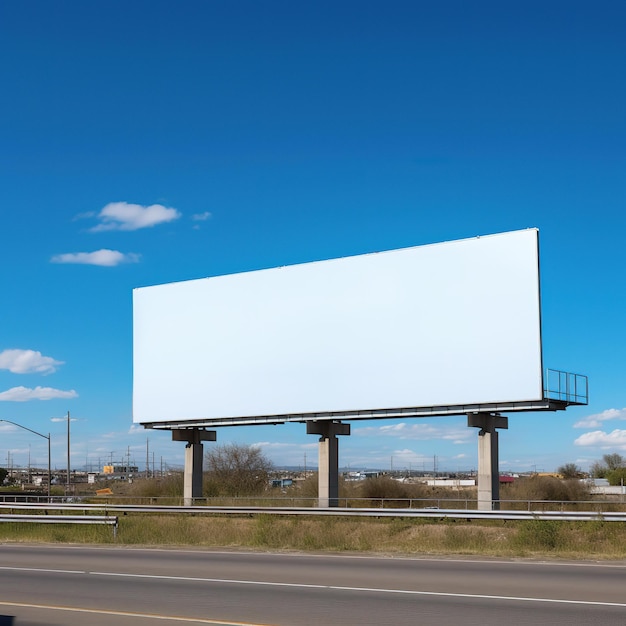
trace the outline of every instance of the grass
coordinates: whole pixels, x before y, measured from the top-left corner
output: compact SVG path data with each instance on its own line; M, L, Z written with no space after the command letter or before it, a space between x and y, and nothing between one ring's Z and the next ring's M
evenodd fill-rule
M580 522L529 520L517 521L396 518L360 518L257 515L165 514L133 513L119 516L119 533L115 540L111 527L4 523L0 525L0 542L44 542L173 547L223 548L265 550L353 552L407 555L455 555L521 558L626 559L626 524L600 521ZM353 505L381 506L380 498L385 498L385 508L394 501L400 506L408 506L406 498L440 498L449 506L463 508L463 503L476 500L475 490L455 492L455 500L450 500L450 492L417 484L406 484L382 477L355 484L341 482L339 495ZM580 482L535 477L518 481L502 489L501 495L508 508L528 508L530 500L535 508L559 508L564 505L589 510L590 494ZM115 495L107 499L93 498L99 503L120 498L127 504L130 498L143 502L154 498L160 504L182 504L182 476L176 475L160 481L141 481L114 485ZM283 496L293 507L301 497L304 506L316 496L317 478L313 476ZM231 499L211 500L211 504L234 504ZM261 496L258 505L269 504ZM251 506L254 501L247 499L244 504ZM264 496L280 494L268 491ZM616 502L615 509L624 505Z
M588 559L626 559L626 525L609 522L570 522L531 520L510 522L498 521L461 522L452 520L440 521L403 518L391 519L346 519L339 517L312 518L265 515L253 516L167 515L134 514L120 517L118 537L114 540L111 528L98 526L48 525L5 523L0 526L0 542L30 542L102 544L212 548L305 551L360 552L413 555L474 555L498 557L518 557Z

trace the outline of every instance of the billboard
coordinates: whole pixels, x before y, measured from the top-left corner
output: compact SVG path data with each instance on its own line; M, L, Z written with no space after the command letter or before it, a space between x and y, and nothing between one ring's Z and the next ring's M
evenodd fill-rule
M273 416L342 416L351 412L437 406L464 406L535 401L543 398L538 242L538 230L530 229L455 241L135 289L133 293L133 422L140 423L192 422L228 420L245 422L257 417L269 422Z

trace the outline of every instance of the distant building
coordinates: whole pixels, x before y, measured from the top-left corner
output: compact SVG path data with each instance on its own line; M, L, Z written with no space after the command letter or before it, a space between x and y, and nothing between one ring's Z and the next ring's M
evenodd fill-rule
M282 488L291 486L293 484L293 480L290 478L284 478L280 479L274 479L271 481L272 487L278 488Z
M124 479L132 477L133 474L137 474L139 470L138 466L120 465L105 465L103 468L103 473L107 479Z

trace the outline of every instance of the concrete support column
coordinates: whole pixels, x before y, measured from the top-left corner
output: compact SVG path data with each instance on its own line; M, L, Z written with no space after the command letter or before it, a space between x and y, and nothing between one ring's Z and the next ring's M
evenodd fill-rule
M172 441L186 441L184 476L184 506L192 506L194 498L198 498L202 497L203 485L203 446L202 441L216 441L216 432L195 428L189 428L185 429L172 429Z
M484 413L468 414L468 426L482 429L478 432L478 499L477 506L478 510L496 510L500 509L499 482L499 454L497 429L508 429L508 418L503 416Z
M338 464L338 444L337 435L350 435L350 425L338 422L328 421L307 422L307 434L320 435L318 453L318 508L338 507L338 481L339 477Z
M203 443L187 443L185 449L184 484L184 506L193 506L193 499L202 497L203 485Z

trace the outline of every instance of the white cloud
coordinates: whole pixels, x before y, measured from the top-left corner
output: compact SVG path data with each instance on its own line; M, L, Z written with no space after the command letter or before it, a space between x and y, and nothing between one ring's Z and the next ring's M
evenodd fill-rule
M371 427L357 428L353 429L353 434L361 436L376 437L393 437L403 440L418 440L422 441L426 440L441 439L457 444L464 444L473 441L473 431L467 428L449 427L441 427L435 426L430 423L409 424L405 423L396 424Z
M402 449L398 450L393 450L390 461L393 460L394 467L405 466L411 464L416 465L428 463L432 464L433 460L433 457L422 453L418 453L410 449Z
M97 251L91 252L67 253L53 256L50 262L64 264L81 264L111 267L126 263L135 263L139 261L140 255L132 253L123 253L118 251L106 249L102 249Z
M0 370L4 369L13 373L22 374L39 373L44 375L54 373L57 367L64 363L56 360L51 357L43 356L40 352L31 350L11 349L6 349L0 353Z
M602 423L611 420L626 420L626 408L618 409L611 408L597 414L595 414L585 417L574 424L574 428L596 428L601 427Z
M626 430L616 429L609 433L599 430L586 433L577 438L574 442L574 444L579 446L607 448L626 450Z
M72 221L76 221L84 219L92 218L96 216L96 212L94 211L90 211L86 212L80 213L75 216Z
M170 208L157 204L146 206L124 202L114 202L106 205L98 214L100 224L90 229L90 232L97 232L117 230L126 231L132 231L174 221L180 217L181 213L174 208Z
M37 386L35 389L19 386L0 393L0 401L4 401L21 402L33 400L67 399L79 397L75 390L66 391L60 390L48 387L43 387Z
M434 456L408 448L404 448L384 450L380 448L376 448L365 452L354 451L342 454L342 463L352 468L361 467L365 467L381 469L385 468L397 470L402 469L433 469Z
M106 433L102 435L100 435L100 438L106 440L112 440L117 438L120 437L120 433L116 432L109 432L111 433Z
M306 450L310 449L317 450L318 446L317 442L312 443L300 444L289 443L281 442L274 442L262 441L250 444L251 446L266 449L273 449L277 450L284 449L291 449Z
M207 211L192 215L191 218L195 223L192 228L195 230L200 230L200 225L196 222L201 222L206 221L212 217L211 213Z
M209 211L204 211L206 212L194 214L190 218L194 221L205 221L211 218L211 214Z

